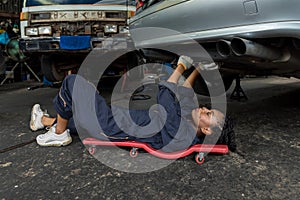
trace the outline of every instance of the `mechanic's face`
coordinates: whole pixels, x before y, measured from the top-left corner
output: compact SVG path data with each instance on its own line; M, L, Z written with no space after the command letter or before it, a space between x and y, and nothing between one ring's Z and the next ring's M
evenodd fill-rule
M210 127L211 126L213 126L217 124L217 119L221 119L220 120L225 116L219 111L214 109L210 110L205 107L201 107L203 108L197 108L192 111L192 117L194 122L197 126L197 127L201 129L202 133L208 135L212 133Z

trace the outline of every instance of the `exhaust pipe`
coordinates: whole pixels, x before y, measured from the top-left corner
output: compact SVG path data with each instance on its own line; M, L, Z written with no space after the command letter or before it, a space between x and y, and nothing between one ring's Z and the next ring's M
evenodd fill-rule
M226 58L232 55L231 45L230 41L225 40L221 40L217 42L216 45L216 49L219 55L220 55L225 58Z
M286 61L290 59L290 55L289 52L283 52L280 50L262 45L258 43L246 39L240 38L233 38L231 42L231 48L234 54L238 56L251 56L264 59L269 60L276 62L282 62Z

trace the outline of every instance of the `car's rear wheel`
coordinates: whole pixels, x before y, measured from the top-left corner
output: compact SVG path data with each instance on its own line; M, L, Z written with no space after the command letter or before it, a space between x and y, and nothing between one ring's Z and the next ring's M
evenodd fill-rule
M237 75L231 74L220 74L222 79L220 81L220 76L210 77L209 78L210 80L208 81L206 80L201 76L196 80L193 88L196 93L201 95L208 96L217 96L221 95L225 92L231 87L232 83L236 76ZM217 75L218 73L214 74Z
M127 53L127 71L129 71L128 78L130 80L139 80L143 79L144 76L143 67L140 65L144 63L141 61L141 57L139 55L137 51L134 51Z

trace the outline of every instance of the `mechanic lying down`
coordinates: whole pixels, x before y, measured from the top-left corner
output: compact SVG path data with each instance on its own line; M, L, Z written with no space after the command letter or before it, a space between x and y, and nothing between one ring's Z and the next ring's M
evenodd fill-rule
M120 141L125 140L133 140L147 143L154 148L166 152L172 152L185 149L197 143L202 143L205 137L210 137L217 132L221 133L217 143L222 144L227 144L231 151L235 151L236 147L232 121L230 117L226 117L220 111L199 106L194 100L195 94L192 88L196 78L199 74L198 70L207 70L217 66L214 64L198 65L181 86L177 84L183 72L192 66L192 59L186 56L180 56L176 68L167 81L159 83L159 88L157 96L157 106L152 106L150 110L133 110L112 105L110 108L106 103L105 100L98 92L96 87L79 75L70 75L65 78L59 93L54 100L54 106L57 113L56 118L49 117L49 115L41 109L39 104L34 105L31 112L30 128L33 132L50 126L49 131L44 134L40 134L36 138L37 143L41 146L64 146L71 143L70 129L83 131L92 137L102 140Z

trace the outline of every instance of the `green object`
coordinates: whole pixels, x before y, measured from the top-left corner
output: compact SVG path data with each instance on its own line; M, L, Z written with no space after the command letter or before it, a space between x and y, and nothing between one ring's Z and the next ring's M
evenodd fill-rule
M10 40L6 46L6 52L10 58L16 61L21 61L25 59L26 57L23 53L19 48L19 44L17 39L13 39L11 40Z

